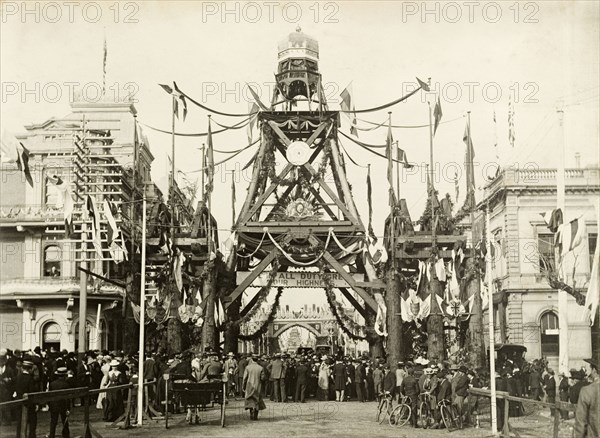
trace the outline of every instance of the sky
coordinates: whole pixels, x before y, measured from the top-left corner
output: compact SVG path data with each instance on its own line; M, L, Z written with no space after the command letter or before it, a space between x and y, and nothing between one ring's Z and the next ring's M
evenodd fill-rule
M141 123L170 130L170 98L157 84L176 82L184 92L217 111L246 113L250 99L246 84L251 82L264 102L269 102L277 63L277 44L298 26L320 43L320 70L330 109L339 109L339 93L351 82L355 109L370 108L393 100L409 92L417 81L431 79L435 93L420 93L389 109L393 125L427 125L429 106L439 96L444 117L434 140L435 182L441 196L448 192L454 197L454 173L460 172L460 205L465 192L463 133L469 111L475 152L477 187L484 188L484 175L494 171L496 163L527 168L557 167L559 136L557 107L563 108L565 116L565 166L575 167L575 154L580 153L582 166L599 164L599 44L600 3L596 1L490 2L174 2L37 2L25 3L6 1L2 3L0 38L0 75L2 84L1 129L17 133L23 132L23 125L69 114L69 82L93 99L103 79L103 43L107 43L106 76L107 91L118 98L133 93ZM366 221L366 164L371 164L374 192L374 228L381 236L387 209L386 162L344 139L343 146L359 167L346 160L348 175L360 214ZM239 172L252 155L253 147L217 169L213 208L224 240L231 225L231 170L236 170L237 212L241 206L250 175ZM397 128L392 133L411 163L429 163L428 128ZM401 196L406 198L413 220L419 219L425 203L425 173L420 166L402 175ZM199 177L201 139L176 139L175 167L192 180ZM144 129L156 158L152 171L153 179L165 190L170 136ZM207 130L207 112L190 104L188 118L177 121L177 132L199 132ZM245 128L214 136L215 149L236 150L248 144ZM359 140L373 144L385 144L386 129L359 132ZM359 115L359 127L372 127L361 120L380 123L388 118L387 110ZM508 116L509 94L514 103L515 145L508 142ZM213 120L229 126L241 120L215 115ZM349 131L348 121L343 119L342 131ZM217 154L216 161L228 156Z

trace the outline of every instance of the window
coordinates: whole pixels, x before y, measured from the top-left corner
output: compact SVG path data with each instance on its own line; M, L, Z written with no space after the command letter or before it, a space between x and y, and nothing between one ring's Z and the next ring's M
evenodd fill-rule
M46 277L60 277L61 273L61 267L62 253L61 248L57 245L49 245L44 250L44 256L43 275Z
M539 265L540 271L547 270L551 267L553 268L555 265L555 259L554 235L549 233L545 234L538 234L538 243L539 261Z
M553 311L548 311L543 314L540 321L541 347L543 357L554 356L558 356L559 352L559 322L557 313Z
M55 322L49 322L43 326L42 331L42 350L48 350L53 349L56 351L60 351L60 347L61 331L60 326Z
M588 235L589 257L589 264L590 274L592 270L594 255L597 243L597 239L598 237L597 233L589 233Z

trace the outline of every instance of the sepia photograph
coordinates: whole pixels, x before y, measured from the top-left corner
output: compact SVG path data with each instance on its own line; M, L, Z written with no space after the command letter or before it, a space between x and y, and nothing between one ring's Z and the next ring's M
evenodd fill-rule
M600 434L600 244L600 2L593 0L372 1L0 0L0 436L17 438L236 437L483 437L599 438Z

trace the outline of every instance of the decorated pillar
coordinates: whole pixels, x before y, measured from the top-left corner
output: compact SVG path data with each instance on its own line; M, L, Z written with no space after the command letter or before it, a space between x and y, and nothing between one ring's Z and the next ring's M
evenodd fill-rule
M473 297L473 303L471 309L471 314L469 318L468 339L468 348L470 365L476 368L483 367L486 362L482 311L481 282L481 274L478 262L473 256L466 259L467 284L466 285L468 298Z
M431 310L427 322L428 345L427 358L430 360L440 360L444 359L445 355L444 328L442 310L439 305L437 298L443 296L443 284L437 277L435 271L432 267L427 267L432 270L431 280L429 283L429 291L431 298Z
M202 329L202 345L203 349L210 347L215 350L217 350L218 344L218 334L215 327L215 305L216 301L215 280L215 274L213 269L209 269L205 280L203 284L203 296L206 303L205 317Z
M388 335L386 347L387 357L388 364L393 367L397 364L397 362L404 359L404 353L402 331L401 306L400 283L393 267L386 272L386 293L385 300L387 308L387 327Z

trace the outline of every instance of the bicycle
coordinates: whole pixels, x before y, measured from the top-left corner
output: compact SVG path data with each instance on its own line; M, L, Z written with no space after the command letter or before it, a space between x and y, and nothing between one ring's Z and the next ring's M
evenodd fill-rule
M435 404L435 397L429 392L424 392L419 395L418 420L422 428L426 429L434 424L433 413L431 408L432 404L432 398Z
M443 398L438 404L438 405L443 422L446 428L450 432L459 429L463 429L463 424L462 417L459 413L457 407L449 401Z
M400 427L405 425L411 418L411 409L410 405L412 400L407 396L401 396L399 399L399 405L394 408L390 414L389 419L389 424L392 426Z
M376 421L380 424L384 423L385 418L391 414L392 410L392 396L390 392L386 391L384 394L380 394L381 398L377 408Z

